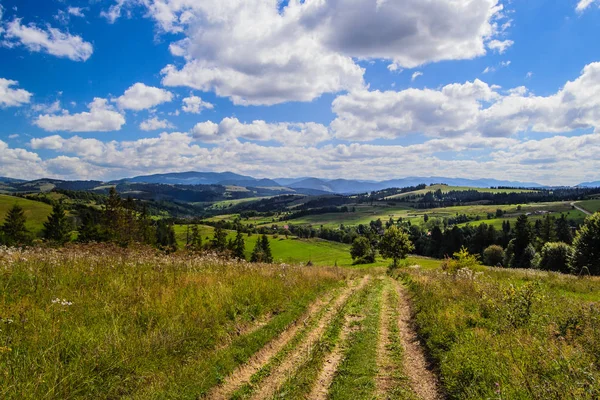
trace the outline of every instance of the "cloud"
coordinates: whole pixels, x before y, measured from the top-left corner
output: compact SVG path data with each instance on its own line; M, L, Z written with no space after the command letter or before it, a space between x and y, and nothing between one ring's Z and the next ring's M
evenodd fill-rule
M588 7L589 8L592 4L597 3L597 0L580 0L577 5L576 7L576 11L581 12L585 11Z
M37 150L50 150L59 154L57 158L43 161L34 153L19 149L10 149L0 141L0 168L6 169L3 158L13 159L12 163L22 165L18 176L40 177L44 175L60 177L63 172L77 174L79 179L113 179L139 174L194 170L217 171L231 170L259 177L310 175L326 178L373 179L389 179L411 175L406 171L419 171L420 176L440 176L478 178L493 176L499 179L511 179L552 184L577 184L589 175L588 171L597 171L600 167L600 159L596 156L600 150L600 136L596 134L523 141L514 138L490 137L469 134L453 138L439 138L412 145L330 144L321 147L307 146L273 146L235 140L228 140L215 147L207 148L197 145L191 135L175 132L133 141L114 141L104 142L94 139L86 139L76 136L67 139L57 135L30 140L30 148ZM450 160L439 158L438 154L453 151L455 156ZM18 154L23 159L30 159L29 164L14 160ZM486 157L473 156L473 153L490 152Z
M83 40L80 36L76 36L59 30L48 25L46 29L40 28L33 24L25 25L21 24L22 19L16 17L13 21L9 22L4 25L3 42L4 46L12 47L21 45L33 52L44 52L59 57L69 58L74 61L86 61L93 54L93 48L92 44Z
M192 95L182 100L183 104L182 109L183 111L188 113L199 114L205 109L214 109L214 105L208 102L203 101L200 97Z
M579 78L569 82L555 94L546 97L533 95L524 87L512 89L503 94L497 88L479 80L462 84L450 84L438 90L426 89L409 89L401 91L364 91L352 92L338 97L334 100L332 108L337 117L330 126L338 139L368 141L379 138L393 139L415 133L422 133L429 136L454 137L470 133L491 137L507 137L522 132L560 133L584 129L600 130L600 63L591 63L584 68Z
M116 99L117 104L121 109L141 111L142 110L152 108L163 103L172 101L174 95L170 92L166 90L154 87L148 86L142 83L136 83L126 90L123 95Z
M418 77L423 76L423 73L419 71L412 73L411 81L414 82Z
M363 70L354 60L381 59L392 61L392 72L442 60L470 59L486 54L486 44L502 30L498 25L503 7L498 0L454 0L451 5L445 0L372 1L368 0L291 1L283 6L277 0L259 0L246 2L233 0L143 0L118 0L103 14L112 22L134 6L144 6L148 16L154 19L160 31L185 34L185 38L170 45L171 54L185 59L183 67L168 65L162 70L164 86L183 86L204 91L214 91L218 96L230 98L237 105L270 105L291 101L311 101L323 94L357 90L364 87Z
M511 40L506 40L502 41L498 40L491 40L491 41L487 43L488 48L497 52L500 54L502 54L510 47L515 43Z
M85 17L83 10L84 10L83 8L79 7L68 7L67 10L68 13L73 16L80 17Z
M304 146L317 144L329 140L331 137L328 128L320 124L314 123L268 123L264 121L258 120L249 124L241 123L237 118L225 118L218 125L210 121L197 124L192 130L192 135L197 139L207 143L219 143L227 140L240 139L255 141L273 141L290 146Z
M103 132L120 130L125 123L125 117L121 114L115 111L108 103L106 99L100 98L94 98L93 102L87 105L91 111L74 114L69 114L68 110L63 110L61 115L54 115L48 114L40 115L33 123L46 131L56 132L54 131L80 132Z
M149 119L142 122L139 126L141 130L146 131L150 131L162 129L170 129L174 127L169 121L165 120L161 120L156 117L154 117Z
M57 100L50 104L35 104L31 106L32 111L33 111L37 113L41 113L54 114L60 111L61 111L61 105L60 100Z
M19 85L17 81L0 78L0 108L5 107L16 107L24 105L29 103L32 95L33 94L23 89L14 89L11 87Z
M17 134L12 134L7 137L10 139L15 139L19 137L21 135Z

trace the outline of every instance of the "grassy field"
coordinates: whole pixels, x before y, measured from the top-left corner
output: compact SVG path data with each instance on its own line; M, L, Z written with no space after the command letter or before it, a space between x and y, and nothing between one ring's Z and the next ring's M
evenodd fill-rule
M0 224L4 221L5 216L13 205L18 204L24 209L24 213L27 219L26 226L31 232L37 235L40 234L43 228L43 223L47 220L48 214L49 216L53 208L49 205L44 203L16 197L4 195L0 195Z
M487 193L529 193L534 192L534 190L522 189L503 189L481 188L468 187L458 186L436 185L431 185L427 187L427 188L415 191L404 193L399 194L387 197L386 199L401 199L409 196L416 195L424 195L429 192L434 192L441 189L443 193L447 193L453 191L463 191L474 190L478 192Z
M275 261L291 264L305 264L309 261L318 266L352 266L353 262L350 255L350 245L318 239L301 239L291 236L287 237L280 235L269 235L271 249ZM442 261L413 256L409 258L409 263L421 264L425 267L432 268L438 267ZM187 226L183 225L176 225L175 228L177 241L180 248L185 247ZM254 234L250 236L244 235L246 250L246 257L249 259L253 249L260 235ZM206 245L213 237L214 227L199 225L199 231ZM390 262L379 257L374 264L363 265L359 268L368 268L378 266L388 266ZM229 230L227 239L235 237L235 232Z
M21 252L14 250L0 250L0 353L0 399L79 398L109 399L120 398L198 398L296 320L319 295L340 285L348 273L340 269L240 264L209 257L203 258L183 253L167 256L151 250L129 250L105 246L79 246L60 250L38 249Z
M463 273L450 275L438 270L412 269L399 275L409 284L413 294L417 326L429 352L439 367L441 378L449 399L597 399L600 395L600 310L597 305L600 300L600 278L580 278L552 273L481 268L479 273Z
M600 200L585 200L587 201L578 202L577 205L586 210L593 213L598 212L600 211Z

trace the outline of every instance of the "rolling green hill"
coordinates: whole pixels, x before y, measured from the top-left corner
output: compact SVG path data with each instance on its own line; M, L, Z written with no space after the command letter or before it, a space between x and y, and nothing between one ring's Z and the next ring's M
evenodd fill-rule
M5 217L11 207L15 204L20 205L24 210L25 215L27 219L26 226L32 233L39 235L43 228L43 224L53 209L50 205L40 202L20 198L6 195L0 195L0 223L3 223Z
M387 197L388 200L395 199L401 199L409 196L418 195L424 195L429 192L434 192L440 189L443 193L447 193L453 191L464 191L473 190L478 192L487 193L529 193L534 192L534 190L520 189L503 189L481 188L458 186L436 185L431 185L424 189L399 194Z

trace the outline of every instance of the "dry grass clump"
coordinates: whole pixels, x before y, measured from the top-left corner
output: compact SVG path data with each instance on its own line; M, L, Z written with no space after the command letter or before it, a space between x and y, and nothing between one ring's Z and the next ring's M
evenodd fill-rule
M0 249L0 398L114 398L123 396L142 397L198 397L296 319L313 299L345 278L341 270L333 268L314 268L285 265L269 265L230 261L211 255L198 256L183 252L166 255L149 248L125 249L107 245L70 246L63 249Z

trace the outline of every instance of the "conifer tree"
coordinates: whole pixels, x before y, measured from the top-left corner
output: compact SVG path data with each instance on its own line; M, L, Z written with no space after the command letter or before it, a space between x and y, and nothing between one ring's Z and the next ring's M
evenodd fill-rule
M212 242L212 247L216 250L220 252L226 251L225 250L227 246L227 233L222 229L221 225L217 225L215 228L214 232L214 236Z
M202 250L202 238L200 234L199 233L198 227L195 223L191 228L191 232L189 240L189 244L188 246L191 250L198 251Z
M11 246L28 245L31 241L31 237L30 233L25 226L26 219L23 208L16 203L9 211L5 218L4 224L0 228L4 238L4 244Z
M556 229L557 241L565 243L572 244L573 240L573 234L570 226L566 216L562 213L561 217L556 220Z
M259 238L256 242L256 243L251 254L250 262L264 262L265 257L264 252L262 246L262 240Z
M123 206L121 198L114 187L110 187L109 195L106 201L104 209L104 226L109 240L113 240L120 241L122 237L123 213Z
M68 220L63 206L61 202L58 202L53 205L53 209L47 220L44 224L43 237L48 240L61 244L63 244L70 240L70 230L71 232L70 224Z
M263 234L260 241L261 243L261 247L264 255L264 259L263 262L267 263L271 263L273 262L273 258L270 247L269 240L267 236L268 235Z
M233 245L233 256L241 260L245 260L245 242L241 231L239 230L238 229Z

